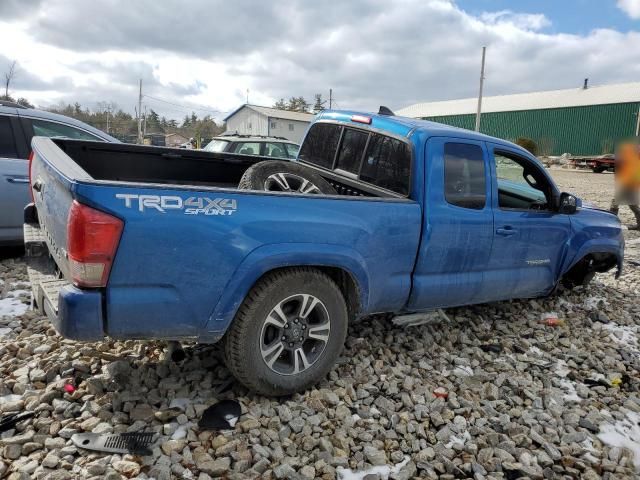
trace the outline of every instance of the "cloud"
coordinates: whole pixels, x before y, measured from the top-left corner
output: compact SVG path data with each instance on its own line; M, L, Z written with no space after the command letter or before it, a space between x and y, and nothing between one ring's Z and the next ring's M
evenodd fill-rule
M0 3L0 19L7 20L18 18L30 15L43 3L43 0L2 0Z
M319 91L326 98L331 87L338 107L376 110L381 103L395 109L417 102L476 96L482 45L487 45L485 94L491 95L581 86L585 76L594 84L636 81L640 76L640 32L596 29L584 35L548 32L550 20L542 14L507 10L471 15L449 0L365 0L314 2L287 0L276 2L241 0L234 2L195 0L186 9L180 0L87 2L79 0L50 0L35 7L31 15L16 22L0 23L0 30L11 28L12 45L0 43L0 54L18 59L21 69L44 81L43 90L59 79L68 79L67 87L43 93L32 91L28 94L42 104L77 100L90 105L100 101L114 101L131 112L137 101L137 81L142 78L148 106L177 119L194 108L229 111L245 101L247 88L252 103L269 105L279 98L303 95L310 102Z
M617 7L626 13L630 18L635 19L640 19L640 0L617 0Z
M497 12L485 12L480 15L480 19L486 23L492 25L510 25L523 30L531 30L538 31L551 25L550 21L545 15L541 14L516 13L510 10L502 10Z

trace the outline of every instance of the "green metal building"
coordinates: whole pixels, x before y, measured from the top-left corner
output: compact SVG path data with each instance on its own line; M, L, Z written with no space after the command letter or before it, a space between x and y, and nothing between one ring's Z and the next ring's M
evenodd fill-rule
M488 97L483 97L480 131L489 135L513 141L521 137L529 138L536 142L539 156L559 155L566 153L576 156L587 156L612 153L617 142L638 134L640 127L640 82L613 85L587 86L586 80L583 88ZM477 98L414 104L397 112L398 115L424 119L472 130L475 126Z

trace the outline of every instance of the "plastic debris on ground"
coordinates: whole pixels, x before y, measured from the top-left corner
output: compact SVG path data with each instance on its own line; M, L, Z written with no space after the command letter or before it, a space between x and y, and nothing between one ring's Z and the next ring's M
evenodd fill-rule
M24 412L22 413L12 414L0 418L0 433L13 429L17 423L31 418L36 414L33 412Z
M360 471L354 471L350 469L339 467L336 470L338 480L363 480L370 475L374 478L377 478L383 480L387 480L390 475L399 473L402 468L407 465L409 461L409 457L405 457L405 459L400 463L394 466L385 465L372 467L366 470Z
M547 326L553 327L562 326L565 324L564 320L560 319L555 311L548 313L542 314L541 319L541 323Z
M636 470L640 472L640 414L629 411L623 419L606 423L600 425L600 432L596 435L601 441L611 447L617 447L629 449L633 454L633 462Z
M152 444L156 434L153 432L130 432L132 433L110 434L78 433L71 437L72 442L78 447L83 449L111 453L129 453L139 455L151 455L152 451L148 448Z
M438 388L434 389L433 394L436 398L441 398L446 399L448 398L448 394L447 390L443 387L436 387Z
M198 426L203 429L220 430L233 429L241 414L241 407L238 401L232 400L223 400L206 409L203 413L202 417L198 423Z

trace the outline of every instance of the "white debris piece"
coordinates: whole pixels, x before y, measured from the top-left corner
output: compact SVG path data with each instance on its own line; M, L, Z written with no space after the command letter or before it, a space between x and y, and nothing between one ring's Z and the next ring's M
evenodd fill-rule
M410 461L409 457L405 457L405 459L400 463L394 466L383 465L381 466L376 466L366 470L354 472L353 470L339 467L336 470L338 480L363 480L368 475L378 475L378 479L387 480L391 474L398 473Z

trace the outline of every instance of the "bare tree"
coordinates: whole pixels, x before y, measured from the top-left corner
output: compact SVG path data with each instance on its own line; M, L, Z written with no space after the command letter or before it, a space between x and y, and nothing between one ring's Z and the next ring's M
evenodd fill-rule
M14 60L11 64L9 70L4 74L5 92L4 96L7 98L9 97L9 88L12 81L15 77L16 73L16 69L17 61Z

